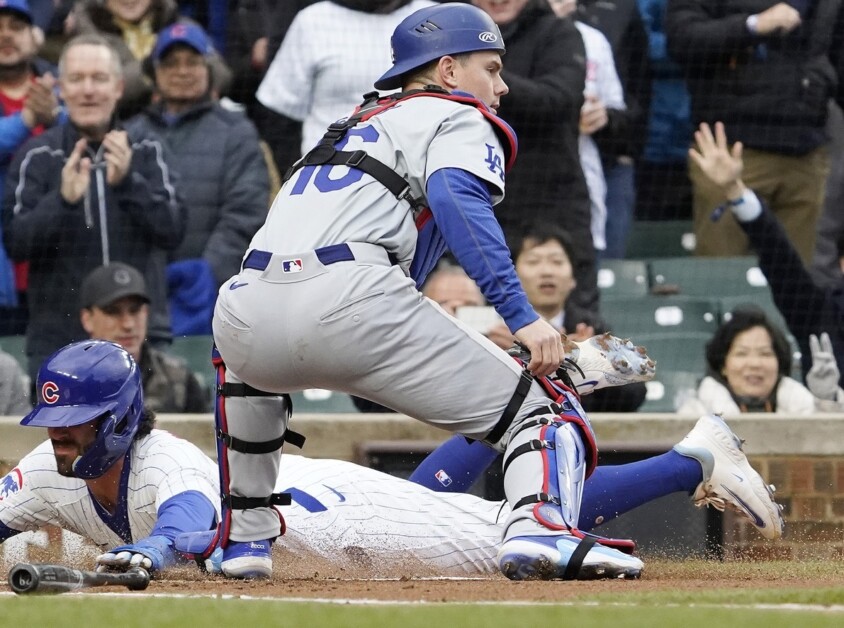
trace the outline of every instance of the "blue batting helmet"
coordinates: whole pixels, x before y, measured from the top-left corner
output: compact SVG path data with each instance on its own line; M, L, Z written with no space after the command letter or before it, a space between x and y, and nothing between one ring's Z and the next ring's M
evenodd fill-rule
M374 83L377 90L400 88L403 75L443 56L486 50L492 50L504 54L505 48L499 28L487 13L475 6L459 3L446 3L420 9L403 20L394 30L391 40L393 66Z
M99 419L96 441L72 464L75 476L84 479L98 478L127 452L137 432L143 412L143 396L140 371L130 354L117 344L98 340L89 340L70 344L51 355L40 368L37 379L38 404L20 423L25 426L52 427L71 427Z

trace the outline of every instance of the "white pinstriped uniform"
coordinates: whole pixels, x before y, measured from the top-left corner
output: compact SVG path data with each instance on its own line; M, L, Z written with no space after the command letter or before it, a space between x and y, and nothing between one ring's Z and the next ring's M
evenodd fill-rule
M502 530L496 523L501 505L468 494L438 493L408 481L344 461L311 459L284 454L276 490L290 490L294 499L292 506L281 508L289 530L277 542L292 551L316 555L345 567L348 563L346 548L360 549L378 565L401 565L412 559L429 566L444 575L466 575L496 572L495 557ZM7 477L22 477L21 487L0 497L0 522L18 531L35 530L49 523L79 534L106 549L124 543L100 518L83 480L58 475L51 443L47 440L22 459ZM148 536L155 523L158 506L174 495L185 490L200 491L218 508L218 466L190 443L156 429L132 448L127 499L133 541ZM510 513L505 505L501 517Z
M293 491L293 506L282 509L289 531L276 542L295 551L309 551L329 560L343 561L343 550L351 547L360 548L378 565L402 564L411 558L435 568L439 575L467 575L498 572L496 558L502 527L495 522L500 518L503 523L510 511L509 507L468 494L435 492L414 483L345 461L310 459L285 453L282 459L277 490L301 489L319 502L308 503ZM314 512L322 505L327 510Z

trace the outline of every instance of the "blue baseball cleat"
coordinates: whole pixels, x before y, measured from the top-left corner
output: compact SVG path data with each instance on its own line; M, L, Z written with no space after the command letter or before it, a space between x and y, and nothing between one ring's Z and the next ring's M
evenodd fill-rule
M498 562L501 572L511 580L545 580L562 579L566 580L623 579L632 579L639 578L644 566L640 559L612 548L595 543L594 536L582 540L566 532L557 536L522 536L509 539L503 543L498 553Z
M267 539L262 541L246 541L242 542L230 541L227 547L223 549L222 560L220 566L223 574L228 578L243 579L264 579L272 577L272 541Z

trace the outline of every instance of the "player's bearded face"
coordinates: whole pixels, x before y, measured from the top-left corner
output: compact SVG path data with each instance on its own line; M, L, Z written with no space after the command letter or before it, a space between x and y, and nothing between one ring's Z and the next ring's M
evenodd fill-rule
M59 474L66 477L75 477L73 470L73 463L90 448L96 440L98 420L94 420L77 426L53 428L48 428L48 435L52 444Z

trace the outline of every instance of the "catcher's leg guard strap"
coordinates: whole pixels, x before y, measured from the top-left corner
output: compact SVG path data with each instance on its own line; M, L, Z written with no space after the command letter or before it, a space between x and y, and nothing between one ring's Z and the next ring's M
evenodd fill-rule
M512 423L522 405L533 382L533 376L526 369L522 371L520 379L516 389L513 394L501 417L493 428L484 439L485 442L491 445L498 443L507 431Z

